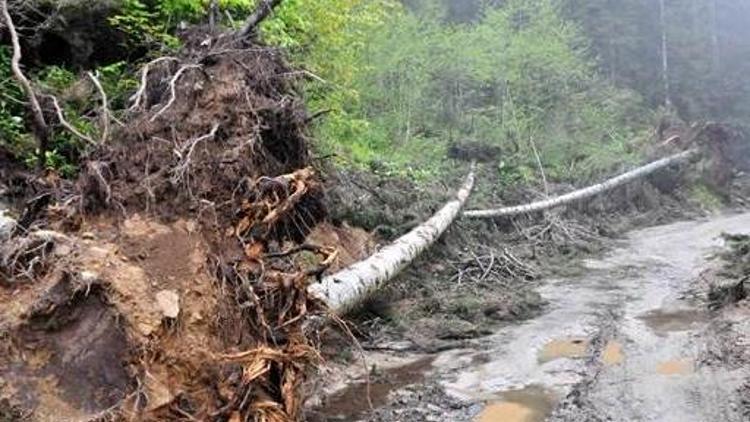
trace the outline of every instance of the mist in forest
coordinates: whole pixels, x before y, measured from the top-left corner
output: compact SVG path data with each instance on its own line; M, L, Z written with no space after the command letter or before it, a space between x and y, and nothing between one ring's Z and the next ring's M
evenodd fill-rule
M555 5L561 15L579 27L584 35L590 57L595 59L599 71L609 81L619 86L634 89L646 98L651 106L663 105L668 97L678 112L686 119L715 119L734 120L738 123L750 123L750 84L745 77L750 71L750 3L743 0L623 0L555 0ZM486 2L479 0L404 0L405 4L414 11L428 12L443 9L445 22L480 24L489 8L502 7L509 1L497 0ZM670 90L666 93L665 78Z

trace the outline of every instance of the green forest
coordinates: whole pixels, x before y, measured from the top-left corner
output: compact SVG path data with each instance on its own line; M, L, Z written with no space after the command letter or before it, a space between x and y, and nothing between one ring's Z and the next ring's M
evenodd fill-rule
M0 422L354 422L456 422L747 421L750 414L750 99L750 0L0 0Z
M305 72L304 89L310 111L321 114L315 123L314 144L320 155L334 154L337 164L429 178L442 166L448 144L469 139L501 147L503 158L500 171L515 179L533 177L535 165L532 150L536 147L552 179L582 178L638 160L640 147L654 123L668 115L686 120L717 119L744 125L750 117L750 89L742 76L750 66L750 40L742 30L750 12L743 3L713 0L682 2L665 0L663 17L656 1L462 1L323 0L312 2L288 0L261 26L264 42L285 49L293 63ZM207 24L214 6L216 26L238 26L255 5L250 0L228 0L215 3L198 0L129 0L96 2L83 14L77 1L40 2L35 11L19 11L30 23L21 33L35 49L23 59L37 89L56 96L71 125L89 137L96 137L96 96L86 95L91 88L86 72L98 74L115 117L128 107L128 99L137 85L139 65L180 48L179 32L188 24ZM39 152L26 115L22 92L10 76L10 49L1 48L3 94L0 110L0 142L33 162ZM56 124L43 165L73 176L78 155L86 153L87 145ZM80 25L110 25L97 31L119 43L111 50L91 39L63 32L63 23L75 25L77 18ZM84 43L77 52L74 37ZM37 33L34 25L50 28Z

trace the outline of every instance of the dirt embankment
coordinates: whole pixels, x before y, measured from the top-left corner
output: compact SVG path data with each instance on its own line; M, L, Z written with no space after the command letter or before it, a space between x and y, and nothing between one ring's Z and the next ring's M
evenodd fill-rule
M229 36L211 37L199 32L188 34L180 57L150 62L123 127L81 164L81 175L75 183L49 175L40 177L3 167L17 182L0 186L20 210L0 241L0 302L7 304L0 311L0 420L168 420L273 421L298 420L304 402L303 383L318 359L315 317L325 309L306 294L306 286L325 272L366 256L371 245L367 234L344 225L322 224L327 214L320 175L311 165L307 131L308 115L296 87L298 74L288 66L279 50Z
M750 304L750 287L747 283L750 278L750 236L746 235L726 233L724 236L725 248L716 256L713 265L701 274L696 294L703 299L707 307L715 316L708 329L713 340L703 353L702 363L708 365L725 366L739 370L750 366ZM738 392L742 400L742 411L745 418L750 418L750 377L746 377Z

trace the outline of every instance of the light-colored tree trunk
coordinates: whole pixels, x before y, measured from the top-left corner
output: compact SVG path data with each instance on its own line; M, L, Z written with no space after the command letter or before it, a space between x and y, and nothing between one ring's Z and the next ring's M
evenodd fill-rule
M662 75L665 94L665 106L668 110L672 108L671 92L669 72L668 40L666 21L666 13L665 0L659 0L659 16L661 36L661 47L662 69Z
M220 15L218 0L210 0L208 13L209 17L209 29L211 33L215 32L217 24L217 20Z
M475 171L475 163L472 168L463 185L458 192L455 199L449 202L440 210L428 220L370 257L323 279L320 283L311 285L308 290L313 294L324 300L333 311L340 314L348 311L355 307L385 283L390 280L440 237L459 214L471 192L474 185Z
M719 26L718 7L717 0L710 0L710 16L711 22L710 22L712 53L712 58L713 70L718 74L721 69L721 50L719 34Z
M659 170L672 165L689 159L699 152L695 148L669 157L656 161L595 185L553 198L524 205L485 210L476 210L463 212L465 217L474 218L488 218L505 217L542 211L562 206L595 196L637 179L642 178Z

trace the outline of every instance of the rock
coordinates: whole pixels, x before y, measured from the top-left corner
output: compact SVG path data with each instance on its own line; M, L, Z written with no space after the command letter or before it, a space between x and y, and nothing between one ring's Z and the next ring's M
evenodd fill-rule
M159 308L162 313L166 318L175 319L179 316L180 311L179 298L180 300L178 293L172 290L160 290L156 295L156 300Z
M171 403L174 399L174 395L166 385L154 376L149 373L145 378L145 388L148 399L148 403L145 409L147 413L153 411Z
M10 238L12 232L14 227L15 227L16 221L10 217L6 216L2 210L0 210L0 242L4 241Z

